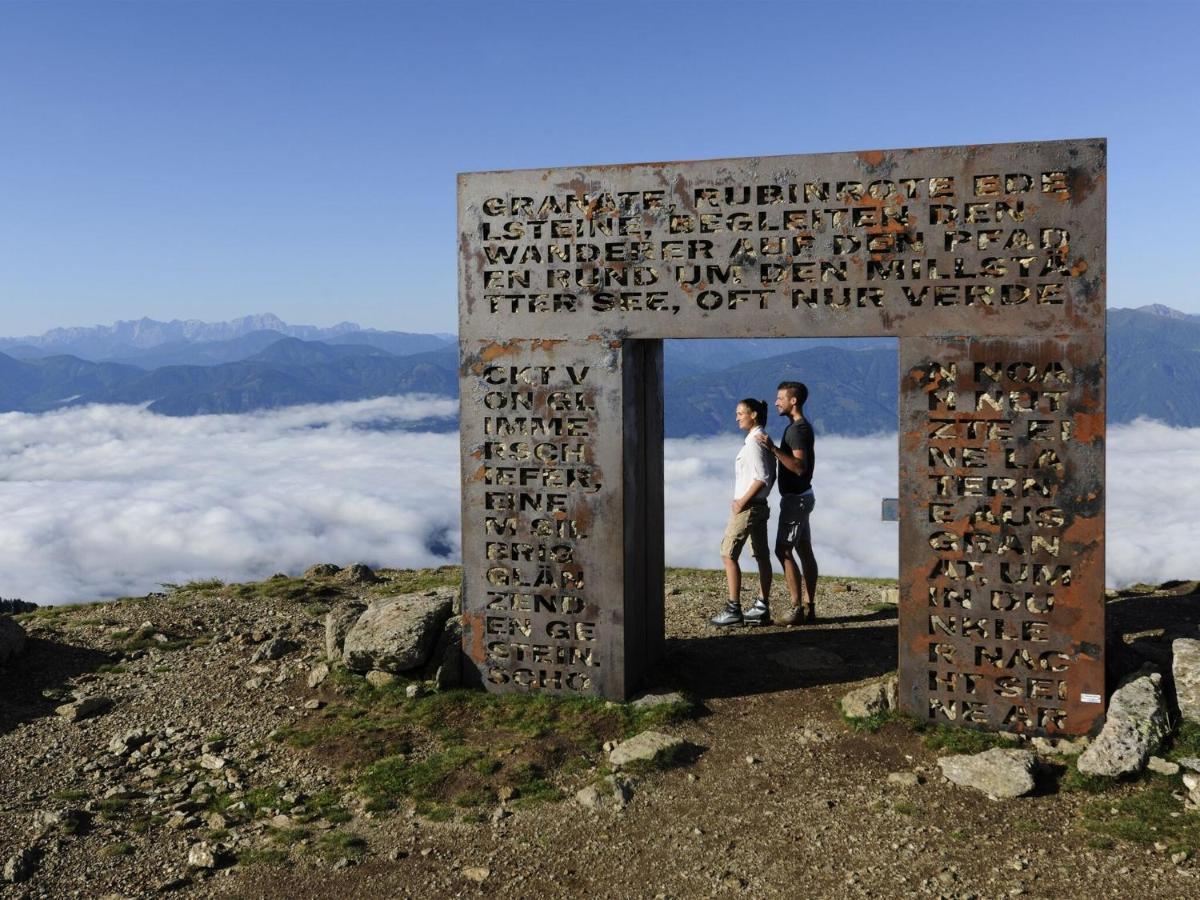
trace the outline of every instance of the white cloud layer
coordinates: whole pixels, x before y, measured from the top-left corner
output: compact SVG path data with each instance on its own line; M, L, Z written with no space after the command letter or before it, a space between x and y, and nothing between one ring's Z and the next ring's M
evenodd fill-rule
M48 604L145 593L161 583L215 577L231 581L262 578L278 571L297 572L320 561L395 566L433 566L460 558L458 435L367 428L387 420L418 428L426 417L451 415L457 403L442 398L396 397L248 415L167 418L126 406L96 406L38 415L0 414L0 595ZM1112 585L1200 576L1193 546L1193 497L1200 497L1200 429L1178 429L1141 421L1109 430L1107 580ZM898 565L897 524L880 521L880 498L897 495L895 434L862 438L820 437L812 535L822 572L832 575L894 576ZM706 438L666 442L667 562L672 565L717 568L739 437Z

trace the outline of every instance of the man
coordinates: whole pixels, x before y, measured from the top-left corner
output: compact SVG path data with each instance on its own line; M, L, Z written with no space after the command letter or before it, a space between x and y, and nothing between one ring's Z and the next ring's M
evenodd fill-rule
M757 434L758 441L773 453L778 463L777 483L781 500L775 552L783 567L792 605L791 612L779 619L779 624L790 625L811 624L815 623L815 597L818 569L811 543L809 517L815 503L812 481L815 460L813 429L803 415L803 407L808 395L808 389L802 382L786 381L779 384L775 404L777 412L789 421L779 446L774 446L768 434ZM793 551L799 556L799 565Z

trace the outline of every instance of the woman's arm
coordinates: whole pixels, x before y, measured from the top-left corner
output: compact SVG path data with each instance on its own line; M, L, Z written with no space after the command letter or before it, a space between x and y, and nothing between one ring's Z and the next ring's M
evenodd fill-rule
M734 500L732 504L732 509L735 514L742 512L749 504L760 490L765 486L765 482L756 478L751 483L746 493L741 497Z

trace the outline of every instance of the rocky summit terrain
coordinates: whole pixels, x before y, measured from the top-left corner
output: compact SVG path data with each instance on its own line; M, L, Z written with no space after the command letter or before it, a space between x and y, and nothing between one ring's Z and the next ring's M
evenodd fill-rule
M893 712L897 624L889 582L822 578L815 626L720 630L707 623L723 600L720 572L668 571L667 652L640 699L630 703L482 693L458 688L451 657L458 570L380 570L322 565L297 578L278 576L256 584L195 583L110 603L44 608L0 619L0 897L658 897L1194 897L1200 895L1199 724L1189 720L1200 700L1196 583L1140 587L1109 596L1111 687L1121 686L1104 732L1093 741L1035 741L920 725Z

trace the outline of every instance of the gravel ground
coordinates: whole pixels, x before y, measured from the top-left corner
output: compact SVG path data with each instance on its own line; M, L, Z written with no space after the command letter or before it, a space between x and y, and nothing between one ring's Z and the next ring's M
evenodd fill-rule
M995 802L943 781L932 751L908 725L894 721L875 733L856 731L841 719L836 701L850 688L896 668L895 609L879 602L882 581L821 579L816 627L718 630L706 622L722 603L722 577L716 572L673 570L668 573L667 652L651 687L685 690L702 701L702 715L669 728L699 749L687 765L642 776L627 808L593 813L569 801L516 810L502 819L475 823L427 821L408 811L371 814L336 770L312 762L315 757L269 739L273 730L301 722L329 688L309 689L306 676L324 655L323 605L260 596L178 595L61 610L25 620L30 639L25 654L0 675L0 863L27 848L35 853L34 871L25 881L0 886L0 897L130 897L161 893L200 897L716 897L1196 897L1200 889L1194 858L1173 862L1165 850L1121 841L1104 847L1080 823L1095 795L1046 791L1014 801ZM209 821L212 796L248 802L266 790L281 816L296 815L312 796L336 797L350 821L315 821L316 833L347 830L367 841L360 858L287 847L288 865L264 861L195 872L187 866L189 849L204 838L243 850L266 845L270 821ZM1129 593L1109 606L1118 635L1113 658L1152 658L1171 631L1195 622L1195 585ZM110 711L73 723L53 711L75 693L111 698ZM48 813L82 809L88 824L72 829ZM919 783L907 787L888 781L888 773L915 773ZM264 658L272 641L292 642L279 659ZM1115 801L1143 788L1130 783L1105 793ZM384 585L338 589L358 596L389 589Z

